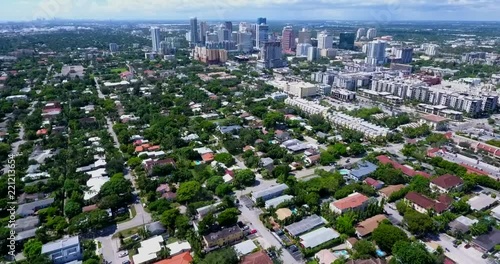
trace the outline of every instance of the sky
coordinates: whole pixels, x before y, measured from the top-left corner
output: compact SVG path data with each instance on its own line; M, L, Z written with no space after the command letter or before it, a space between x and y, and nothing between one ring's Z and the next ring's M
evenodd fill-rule
M116 20L136 19L155 20L187 20L195 15L200 20L224 20L239 21L254 20L258 17L267 17L268 21L277 20L366 20L386 23L391 21L406 20L442 20L465 21L500 21L500 0L343 0L0 0L0 21L23 21L44 18Z

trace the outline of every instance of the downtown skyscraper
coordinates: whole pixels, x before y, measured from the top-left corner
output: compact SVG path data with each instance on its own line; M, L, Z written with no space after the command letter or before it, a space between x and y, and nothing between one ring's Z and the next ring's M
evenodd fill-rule
M198 29L198 25L197 18L195 17L190 19L190 38L191 44L195 44L199 42Z
M282 35L281 44L283 51L290 51L295 50L295 39L292 26L287 26L283 28Z
M324 31L322 32L320 32L317 37L318 43L317 47L320 49L323 49L332 48L333 42L333 36L329 35L328 32Z
M159 52L160 50L160 41L161 43L160 36L160 29L157 27L151 27L150 29L151 33L152 45L152 51L155 52Z

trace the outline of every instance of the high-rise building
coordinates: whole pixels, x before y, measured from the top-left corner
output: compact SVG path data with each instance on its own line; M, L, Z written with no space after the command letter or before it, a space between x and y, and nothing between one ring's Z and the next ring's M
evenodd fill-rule
M356 40L360 40L361 38L365 37L366 33L366 29L364 28L359 28L356 33Z
M236 31L234 31L230 33L231 35L230 40L234 42L238 42L238 32Z
M247 53L253 50L252 36L251 32L238 32L238 37L237 46L239 51Z
M246 32L250 30L251 30L251 29L250 25L246 22L240 22L239 25L238 31L241 32Z
M321 32L320 32L317 37L318 43L317 47L320 49L325 49L332 48L333 42L333 36L330 35L325 31Z
M264 43L268 42L268 36L269 26L265 24L260 24L256 26L256 48L259 49Z
M195 44L199 42L198 37L198 26L197 19L198 18L194 17L190 19L190 36L191 34L190 40L192 44Z
M151 30L152 46L152 51L155 52L159 52L160 48L160 29L157 27L151 27L150 32Z
M291 26L287 26L283 28L282 34L281 45L283 50L286 51L290 51L295 49L295 38L293 33L293 29Z
M366 63L370 65L380 65L384 63L385 63L385 56L386 42L382 41L373 41L369 43L368 42L367 50L367 54Z
M233 25L231 21L225 21L224 24L225 28L231 32L233 31Z
M367 31L366 36L368 40L373 40L377 35L377 30L374 28L369 28Z
M214 32L215 33L207 32L206 35L206 42L219 42L218 34Z
M429 56L433 56L437 55L439 46L435 44L429 44L425 50L425 54Z
M286 66L286 62L283 58L282 48L281 47L281 43L279 42L265 42L262 46L260 53L260 59L257 66L260 68L280 68Z
M116 43L111 43L110 42L109 47L110 52L115 53L113 52L118 52L119 47L118 46Z
M209 49L205 47L195 47L193 57L197 60L201 61L208 64L218 64L226 62L228 58L227 54L227 50L219 49Z
M308 48L311 47L312 47L312 45L308 43L301 43L297 44L296 52L296 56L299 57L306 57L308 52Z
M340 49L353 50L354 48L355 34L350 32L344 32L340 33L339 41L339 45L338 46Z
M257 25L263 24L267 24L267 19L263 17L259 17L258 19L257 17Z
M310 61L316 61L319 57L319 49L316 47L312 47L312 46L308 48L307 55L307 60Z
M400 63L407 64L412 63L413 49L412 47L404 47L402 48L397 48L394 53L395 57L396 58L400 60Z
M230 33L231 33L224 25L220 25L217 30L218 38L219 41L229 41L230 39Z
M203 44L205 44L206 40L206 32L209 31L209 27L207 22L203 21L201 22L200 23L199 35L198 40Z
M312 43L311 38L311 31L305 28L303 28L298 34L298 44L301 44L306 43L310 44Z

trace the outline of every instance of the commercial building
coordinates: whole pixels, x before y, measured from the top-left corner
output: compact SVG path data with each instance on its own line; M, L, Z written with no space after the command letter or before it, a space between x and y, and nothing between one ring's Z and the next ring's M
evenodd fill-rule
M305 28L303 28L298 34L298 44L312 44L311 35L311 31Z
M240 240L243 239L244 235L242 230L237 226L235 226L231 227L225 228L219 231L211 233L207 235L203 236L203 239L207 248L222 247L231 244Z
M249 32L238 32L237 39L237 45L238 51L246 53L251 52L253 49L252 38L252 34Z
M340 32L338 48L341 49L352 50L354 49L354 45L355 39L356 37L354 33L350 32L342 32L341 34Z
M160 50L160 40L161 42L160 35L160 29L157 27L151 27L150 32L151 30L152 47L152 51L155 52L159 52Z
M332 48L333 44L333 36L329 35L328 32L324 31L323 31L319 33L317 37L318 43L318 49L327 49Z
M347 211L352 210L362 210L368 205L369 199L368 197L362 194L356 192L346 197L333 202L329 204L330 210L331 210L336 213L341 214Z
M201 23L200 21L199 30L198 39L200 43L204 45L206 42L206 35L209 30L209 27L207 22L203 21Z
M269 30L269 26L265 24L257 24L256 27L256 48L259 49L266 43L269 41L268 34Z
M380 65L385 63L385 58L386 42L382 41L373 41L368 43L366 63L370 65Z
M324 49L320 49L320 56L323 57L331 58L335 58L335 57L337 54L337 50L332 48L328 48Z
M343 89L334 89L331 94L332 98L334 98L338 100L346 102L350 102L356 100L356 94L355 92Z
M46 256L55 264L60 264L67 263L73 261L82 260L83 256L81 249L79 238L78 236L72 236L74 237L65 238L42 245L41 254Z
M295 237L296 236L300 235L307 232L307 231L312 230L327 223L326 220L321 217L317 215L312 215L310 216L305 218L298 222L296 222L287 226L285 226L285 230L291 235Z
M396 58L399 62L400 63L404 64L408 64L412 62L413 56L413 48L411 47L401 47L396 49L394 54Z
M315 230L305 234L299 237L300 239L300 244L305 248L313 248L329 241L337 238L340 237L340 234L331 228L322 227Z
M197 19L198 18L194 17L190 19L190 41L192 46L193 46L199 42L198 35L198 24Z
M265 201L269 200L276 197L281 196L288 187L286 184L281 184L274 186L264 190L258 191L252 193L252 200L256 203L257 199L261 198Z
M307 57L308 51L309 48L313 46L309 43L298 43L296 49L296 56L299 57Z
M301 98L309 97L317 95L318 89L315 84L310 83L301 81L296 81L276 80L272 80L267 82L267 84L277 87L279 90L283 91L288 94L294 96Z
M316 47L312 47L312 46L308 48L307 53L307 60L313 62L311 61L315 61L319 59L319 49Z
M262 68L270 69L275 68L281 68L286 66L286 62L283 58L283 54L280 42L264 42L261 48L260 59L258 62L257 67Z
M295 37L293 31L293 27L291 26L285 26L282 31L282 35L281 44L283 51L287 52L290 51L295 50Z

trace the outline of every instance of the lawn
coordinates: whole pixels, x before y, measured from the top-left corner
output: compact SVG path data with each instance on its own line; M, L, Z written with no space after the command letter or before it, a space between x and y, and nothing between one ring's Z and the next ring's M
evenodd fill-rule
M141 226L137 226L139 227L135 227L128 229L124 230L113 235L112 238L118 238L120 233L122 234L124 238L126 238L133 235L138 233L141 228L144 228Z
M128 69L124 67L122 68L115 68L110 70L111 73L120 73L124 72L128 70Z

